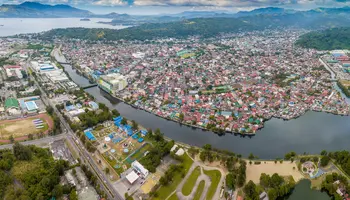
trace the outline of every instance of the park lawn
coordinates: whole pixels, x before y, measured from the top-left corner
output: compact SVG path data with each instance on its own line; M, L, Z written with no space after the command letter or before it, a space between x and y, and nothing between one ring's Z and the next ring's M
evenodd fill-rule
M190 195L197 180L201 173L200 167L198 165L193 171L183 186L182 191L183 195L187 196Z
M139 149L137 150L136 151L130 158L133 160L135 160L139 159L143 156L145 152L150 150L152 146L149 144L147 143Z
M192 200L200 200L200 198L203 192L205 184L205 181L204 180L200 181L200 182L197 188L196 193L195 192L194 199Z
M161 186L157 192L157 197L151 198L154 200L165 200L172 192L176 190L176 188L183 178L180 173L179 173L174 176L173 180L169 185L165 186ZM186 154L184 154L183 157L184 159L182 163L184 167L185 173L186 175L188 171L193 163L193 160Z
M168 200L179 200L175 192L172 196L170 196Z
M119 175L124 172L124 168L123 170L122 165L120 168L116 168L113 166L117 165L117 161L114 159L112 160L109 158L110 157L103 154L101 154L102 156L105 160L105 162L106 160L111 167L112 165L113 170Z
M211 180L211 184L209 188L207 193L206 200L212 200L214 196L218 186L219 182L221 178L221 172L217 170L212 170L208 171L204 170L204 172Z

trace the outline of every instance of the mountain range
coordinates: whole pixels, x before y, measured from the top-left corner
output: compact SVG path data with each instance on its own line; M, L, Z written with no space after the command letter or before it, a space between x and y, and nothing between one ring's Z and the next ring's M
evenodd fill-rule
M3 18L51 18L72 17L85 17L93 15L90 11L78 9L70 6L62 4L54 5L48 5L35 2L26 2L17 5L9 4L4 4L0 6L0 17Z
M17 5L13 4L4 4L0 6L0 17L7 18L50 18L73 17L106 18L115 19L115 22L139 21L152 23L155 22L169 22L179 20L195 18L234 18L247 17L261 15L268 16L292 14L315 15L341 15L345 16L350 14L350 7L334 8L320 8L304 11L299 11L291 9L287 9L274 7L259 8L251 11L241 11L237 13L234 13L226 11L187 11L176 14L166 14L146 16L138 15L132 15L115 13L103 14L95 14L89 11L76 8L65 4L51 5L42 4L37 2L26 2Z

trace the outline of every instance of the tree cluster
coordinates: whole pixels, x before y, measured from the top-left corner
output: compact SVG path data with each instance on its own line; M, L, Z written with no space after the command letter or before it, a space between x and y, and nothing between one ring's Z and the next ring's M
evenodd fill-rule
M13 147L13 151L4 150L0 152L0 198L5 200L22 199L24 200L29 199L40 199L61 198L63 194L69 194L74 187L69 186L63 186L59 184L60 180L60 177L69 166L67 162L62 160L56 161L53 159L49 150L40 148L33 146L24 146L16 142ZM26 166L30 168L30 166L35 166L35 170L28 170ZM17 183L14 182L15 179Z
M350 152L348 151L335 151L337 152L332 152L328 153L328 156L336 161L336 163L340 165L344 171L348 175L350 176Z
M343 176L336 173L331 173L333 174L327 174L326 177L322 183L321 188L321 189L325 191L335 199L338 200L342 200L343 198L336 192L338 188L341 188L345 190L345 192L349 194L350 192L350 185L346 177ZM340 183L335 183L338 181Z
M170 151L174 144L174 141L169 141L165 140L163 135L158 128L154 133L150 130L148 132L147 137L150 139L155 141L154 145L147 155L140 160L141 164L152 173L156 172L156 167L160 166L161 160L162 158L170 153Z

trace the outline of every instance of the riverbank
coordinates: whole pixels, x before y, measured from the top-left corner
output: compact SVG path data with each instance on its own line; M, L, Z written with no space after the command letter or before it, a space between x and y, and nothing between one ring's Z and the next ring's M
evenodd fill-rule
M193 128L207 131L211 131L219 135L223 135L226 133L231 133L252 136L256 134L256 132L264 128L266 122L271 119L274 118L286 120L297 119L309 111L324 112L344 116L349 116L349 111L344 107L336 107L328 106L329 102L325 101L320 103L310 103L310 100L296 104L288 105L285 109L271 110L262 112L257 116L243 116L243 119L237 112L237 116L232 115L226 116L226 120L222 115L216 113L209 115L209 114L189 112L187 115L175 108L168 108L169 105L156 106L143 103L139 100L132 101L124 96L117 95L112 97L119 101L129 105L136 109L143 110L156 116L167 120L171 120L177 123ZM199 121L199 115L207 115L203 118L210 118L206 121L202 120L203 116ZM328 100L333 96L338 95L334 92L328 96ZM77 74L83 74L84 78L89 76L84 73L80 72ZM80 71L76 67L75 70ZM210 120L212 116L214 120Z
M347 116L343 117L322 112L315 112L311 111L307 112L302 116L294 120L284 120L273 118L269 119L264 125L263 129L258 130L256 136L246 136L238 134L227 134L224 136L220 136L209 131L204 130L182 125L171 120L167 120L156 116L148 112L133 107L113 98L96 87L84 90L89 94L94 97L97 102L103 103L111 109L116 109L124 116L128 119L134 120L143 126L154 130L159 128L166 137L182 143L200 147L206 144L210 144L215 148L227 150L246 156L252 153L262 159L274 159L284 153L292 151L302 154L305 152L310 153L318 153L323 150L326 145L330 151L343 150L350 150L349 144L350 140L348 136L350 128L350 117ZM78 85L83 86L90 85L89 81L85 78L77 74L71 66L67 65L63 65L66 71Z

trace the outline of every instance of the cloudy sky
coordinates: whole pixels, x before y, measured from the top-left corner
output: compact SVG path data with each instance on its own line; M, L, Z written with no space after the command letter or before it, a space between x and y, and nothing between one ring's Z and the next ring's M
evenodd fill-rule
M113 12L133 14L151 14L176 13L188 10L222 10L234 12L242 10L250 10L261 7L266 7L270 6L300 9L309 9L317 7L336 7L347 6L349 0L35 0L38 2L50 4L69 4L76 7L86 9L96 13L104 13ZM24 2L26 0L0 0L0 4L15 4Z

